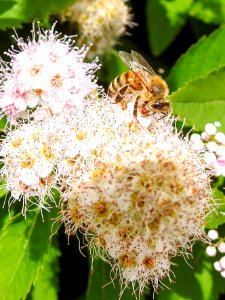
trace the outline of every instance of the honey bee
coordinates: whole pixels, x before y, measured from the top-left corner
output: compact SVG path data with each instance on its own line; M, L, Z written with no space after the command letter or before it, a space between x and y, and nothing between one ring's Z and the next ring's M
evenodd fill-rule
M119 54L122 60L130 69L129 71L122 74L114 79L110 84L108 90L108 96L114 99L115 103L121 103L122 109L127 109L127 104L131 99L135 99L134 103L133 114L134 118L137 120L138 110L142 116L148 116L152 113L159 112L164 114L168 113L170 106L170 102L166 99L168 95L169 91L168 87L166 83L161 77L162 76L156 74L153 69L149 64L140 54L135 51L131 50L131 54L120 50Z

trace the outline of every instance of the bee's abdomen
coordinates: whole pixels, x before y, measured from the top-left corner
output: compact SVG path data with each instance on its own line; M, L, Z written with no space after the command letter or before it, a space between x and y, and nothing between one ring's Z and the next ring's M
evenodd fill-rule
M128 71L115 78L110 84L108 90L108 96L112 97L119 93L122 95L126 92L128 92L127 90L129 87L129 93L133 91L140 90L142 87L141 81L137 75L131 71Z
M124 75L127 73L123 73L123 74L115 78L110 84L108 90L108 96L110 96L110 97L115 95L116 94L123 88L126 83L124 80Z

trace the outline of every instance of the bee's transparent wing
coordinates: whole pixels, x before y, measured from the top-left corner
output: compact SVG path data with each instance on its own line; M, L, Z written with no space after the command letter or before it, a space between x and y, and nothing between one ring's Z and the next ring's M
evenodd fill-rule
M131 54L127 52L123 51L119 51L119 54L123 62L132 70L136 72L143 70L147 71L150 75L154 75L156 74L152 67L149 64L138 52L131 50Z
M141 68L148 72L152 75L155 75L156 74L152 67L149 64L138 52L131 50L131 56L133 59L133 64L137 66L137 68Z
M156 74L152 67L149 64L140 54L135 51L131 50L131 54L124 51L119 51L119 54L122 60L138 77L143 81L146 86L148 86L149 75L152 76L153 76ZM146 78L146 71L148 74L148 78Z

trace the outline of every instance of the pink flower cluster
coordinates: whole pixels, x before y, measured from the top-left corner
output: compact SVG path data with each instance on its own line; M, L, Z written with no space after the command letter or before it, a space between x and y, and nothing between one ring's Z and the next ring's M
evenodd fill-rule
M28 118L27 114L33 112L34 109L41 108L42 112L49 115L72 114L76 107L84 104L93 94L98 87L94 78L93 73L98 68L97 61L90 63L83 63L86 54L88 49L84 47L80 49L73 47L73 42L71 38L67 37L60 37L60 33L54 32L54 25L51 30L44 31L39 27L37 33L33 27L33 35L31 40L25 41L18 37L14 37L21 51L18 51L13 48L6 53L10 58L10 63L1 61L1 96L0 107L10 120L15 122L19 118Z
M191 139L193 143L193 148L200 151L204 149L205 147L204 159L209 168L212 170L212 174L215 176L221 176L219 175L225 176L225 134L222 132L218 131L218 128L221 124L217 122L213 123L215 124L209 123L205 125L205 130L201 135L199 134L192 134Z
M225 243L224 238L220 238L219 235L218 231L214 229L212 229L208 231L208 237L212 244L213 245L207 246L206 251L207 255L211 257L216 257L217 255L217 259L214 263L214 267L216 271L220 272L221 276L225 278L225 254L224 256L225 250ZM220 254L220 256L218 258L218 254ZM221 256L222 253L223 256Z

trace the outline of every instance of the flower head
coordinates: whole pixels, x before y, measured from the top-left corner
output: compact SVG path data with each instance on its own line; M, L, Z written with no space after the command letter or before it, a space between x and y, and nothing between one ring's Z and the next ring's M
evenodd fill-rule
M141 291L145 285L151 282L156 289L162 278L170 273L171 258L182 249L189 250L192 242L204 236L203 228L204 218L209 207L209 201L211 194L209 183L209 175L204 171L205 166L202 156L192 149L189 140L182 138L177 134L173 132L172 121L165 118L152 123L150 129L142 127L137 123L116 120L110 127L102 126L95 135L99 142L92 151L88 161L81 165L79 177L75 177L70 192L67 196L68 202L63 211L63 216L68 234L73 234L78 228L86 233L89 245L94 249L93 253L100 255L111 262L113 270L119 274L124 283L138 284ZM105 138L107 132L108 139Z
M10 191L13 201L23 199L24 203L24 210L26 210L26 204L36 203L40 207L44 207L46 194L51 197L51 189L57 187L57 179L55 171L56 162L61 158L59 149L57 149L57 143L60 143L61 139L60 133L55 130L56 123L45 122L41 123L24 124L19 126L14 130L8 133L7 137L2 141L1 150L1 161L5 164L1 170L1 178L6 179L6 189Z
M78 0L74 5L69 8L65 10L62 16L69 21L78 25L79 41L80 44L85 43L92 43L91 51L89 52L89 56L96 54L101 54L107 49L114 46L117 42L120 37L125 34L127 25L131 27L135 24L131 21L132 17L129 11L129 7L126 5L124 0L107 1L101 0Z
M10 120L14 120L24 115L25 110L30 110L37 107L41 107L42 111L51 115L58 115L62 113L73 113L77 106L81 105L90 98L94 98L96 89L98 89L93 73L98 68L97 61L90 63L84 63L83 61L88 49L84 47L80 49L74 46L71 37L61 37L55 30L55 24L51 29L45 31L40 28L36 31L33 27L32 38L25 41L21 38L15 37L19 50L13 48L6 53L11 59L10 63L1 62L1 90L0 107Z
M110 138L107 133L114 122L113 114L115 106L111 106L107 99L103 98L95 101L89 100L88 104L78 106L72 115L64 114L47 117L43 119L36 118L27 122L18 124L15 127L8 130L7 135L1 142L0 154L3 165L0 171L0 178L6 181L6 189L11 192L11 199L13 202L22 199L24 203L24 213L31 203L39 207L47 207L48 205L45 200L47 194L53 201L52 194L52 190L56 189L61 192L61 195L64 200L73 185L74 178L84 175L84 169L92 162L96 155L97 148L101 146L101 143L105 142ZM109 125L104 132L99 132L102 126L102 122Z

